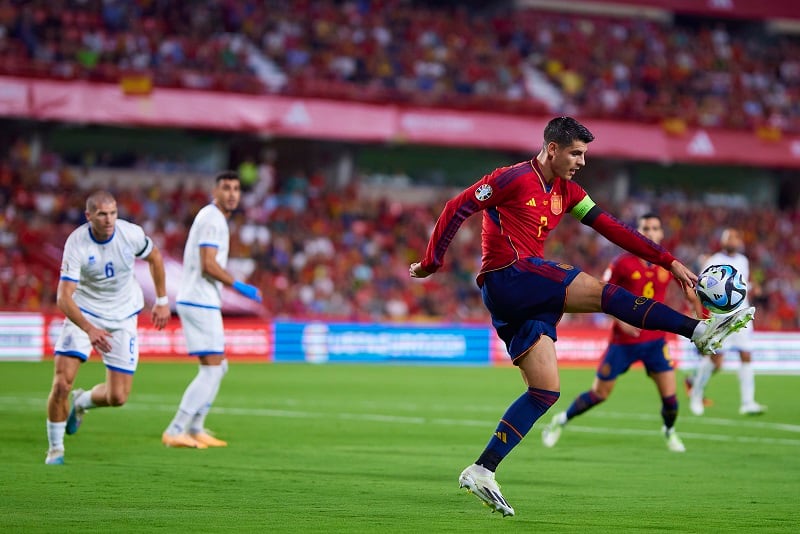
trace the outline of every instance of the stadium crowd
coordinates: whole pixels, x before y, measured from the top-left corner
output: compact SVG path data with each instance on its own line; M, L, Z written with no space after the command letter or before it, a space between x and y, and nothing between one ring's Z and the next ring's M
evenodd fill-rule
M754 24L745 31L732 31L722 20L697 24L547 11L488 11L493 8L435 7L407 0L264 0L213 0L174 2L154 0L0 0L0 74L73 80L116 81L144 76L155 86L352 99L364 102L393 102L547 114L552 113L664 123L680 128L681 124L800 133L800 37L772 34Z
M419 258L448 190L424 203L402 203L388 195L371 201L359 194L359 177L345 189L328 187L321 173L312 174L267 172L243 197L242 208L231 221L231 258L251 258L254 266L247 282L260 287L269 316L375 321L423 319L486 321L485 313L473 278L480 265L480 217L470 217L450 248L444 271L425 281L409 279L408 265ZM57 155L46 153L33 165L30 145L22 141L15 143L0 164L0 309L56 311L55 296L61 251L66 235L82 222L87 185L77 170L62 163ZM665 246L696 270L703 255L714 251L721 227L734 226L743 229L753 277L764 290L754 301L759 308L757 328L772 330L799 330L800 270L800 212L741 207L714 209L688 199L676 199L675 195L646 200L631 198L621 205L606 206L630 223L644 211L655 210L662 215L666 233ZM179 262L192 218L210 199L210 186L143 186L129 182L109 185L118 200L120 216L143 225L169 259ZM580 266L597 277L621 250L568 216L550 239L548 256Z

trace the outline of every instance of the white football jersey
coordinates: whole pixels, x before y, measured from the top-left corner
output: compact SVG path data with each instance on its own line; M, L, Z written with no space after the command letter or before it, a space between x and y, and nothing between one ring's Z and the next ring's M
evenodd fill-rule
M180 288L177 295L177 302L185 304L220 308L222 283L210 277L203 274L200 256L200 247L211 247L216 248L216 261L222 268L226 268L229 251L229 229L227 219L221 210L212 203L202 208L195 218L190 229L184 251L182 279Z
M142 290L134 275L135 258L144 259L150 254L154 246L152 240L147 237L142 227L121 219L117 219L114 234L107 240L101 243L92 235L90 224L87 222L72 232L65 243L60 273L60 279L75 282L77 287L73 297L75 302L85 314L115 321L119 321L136 314L143 308L144 302Z
M733 266L742 276L745 282L750 286L750 275L749 260L744 254L737 252L730 254L724 251L718 251L710 256L703 264L702 271L712 265L721 265L725 264ZM746 296L740 307L750 307L749 300Z

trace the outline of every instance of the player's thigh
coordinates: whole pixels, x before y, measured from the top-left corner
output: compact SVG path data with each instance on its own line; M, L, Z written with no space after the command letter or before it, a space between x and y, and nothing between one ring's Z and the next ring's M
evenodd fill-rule
M177 309L184 335L187 353L192 356L224 355L225 345L225 340L223 323L221 311L218 309L178 304Z
M542 335L536 343L530 348L515 362L519 367L527 386L550 391L560 391L560 384L555 343L549 336Z
M606 284L598 279L581 271L567 288L566 304L565 311L573 313L581 313L598 312L602 311L601 305L603 288Z
M110 351L102 354L102 360L107 369L120 374L133 375L137 368L139 359L139 343L137 331L138 323L138 316L133 316L121 321L110 322L104 322L101 326L111 332L110 342L112 347Z
M614 381L621 375L627 372L631 365L637 358L634 344L609 344L600 361L598 364L595 375L597 380L605 382Z
M107 367L106 374L106 384L108 389L108 393L111 398L115 400L114 404L123 404L129 397L132 387L134 373L115 370Z
M674 395L676 393L675 376L674 370L675 365L670 353L668 345L664 339L660 339L647 342L640 345L639 352L639 358L643 363L648 374L654 381L662 397Z
M87 361L91 355L92 349L91 341L87 333L81 329L70 320L65 319L58 337L54 346L54 351L56 358L56 366L61 356L64 360L75 359L82 361Z

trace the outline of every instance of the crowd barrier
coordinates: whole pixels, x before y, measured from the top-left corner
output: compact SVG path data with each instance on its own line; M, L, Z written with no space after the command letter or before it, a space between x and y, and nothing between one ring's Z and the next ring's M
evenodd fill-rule
M431 364L440 365L511 365L504 346L489 326L477 324L427 323L359 323L281 320L272 322L258 319L229 317L225 319L227 354L230 359L263 362ZM54 345L63 323L63 316L34 313L0 313L0 361L39 361L52 356ZM566 325L559 328L557 347L560 366L594 367L605 349L609 335L606 327L582 327ZM800 332L757 332L754 337L754 368L763 371L800 371ZM174 316L165 329L158 332L145 318L140 319L139 338L141 360L187 359L184 339L179 320ZM695 366L699 358L690 341L671 335L668 339L670 352L678 367L687 369ZM725 367L735 368L738 360L735 353L726 354Z

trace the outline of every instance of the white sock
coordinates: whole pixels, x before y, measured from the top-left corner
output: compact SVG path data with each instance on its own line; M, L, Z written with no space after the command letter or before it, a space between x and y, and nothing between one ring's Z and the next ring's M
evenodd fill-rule
M75 405L85 410L89 410L97 406L94 403L91 398L92 388L84 392L80 395L74 401Z
M696 370L692 387L692 395L702 399L704 394L704 390L714 371L714 363L710 357L707 356L702 358Z
M557 423L563 426L568 422L566 413L565 411L563 412L559 412L556 417L557 417Z
M66 421L60 422L52 422L48 419L46 424L49 446L49 450L64 450L64 438L66 425Z
M178 411L167 429L168 434L179 434L187 431L193 418L197 414L208 404L212 394L215 395L219 388L219 383L223 374L222 366L215 366L201 365L196 376L184 392Z
M198 433L204 431L205 425L205 420L218 393L222 379L228 370L228 360L223 360L219 366L208 366L213 370L212 373L219 376L217 378L216 386L209 396L206 403L193 417L189 427L191 433Z
M707 331L708 325L705 321L701 320L697 325L694 330L691 337L691 341L694 341L700 337Z
M741 402L742 406L746 406L755 402L755 394L754 371L750 362L741 362L741 365L738 374L740 386Z

